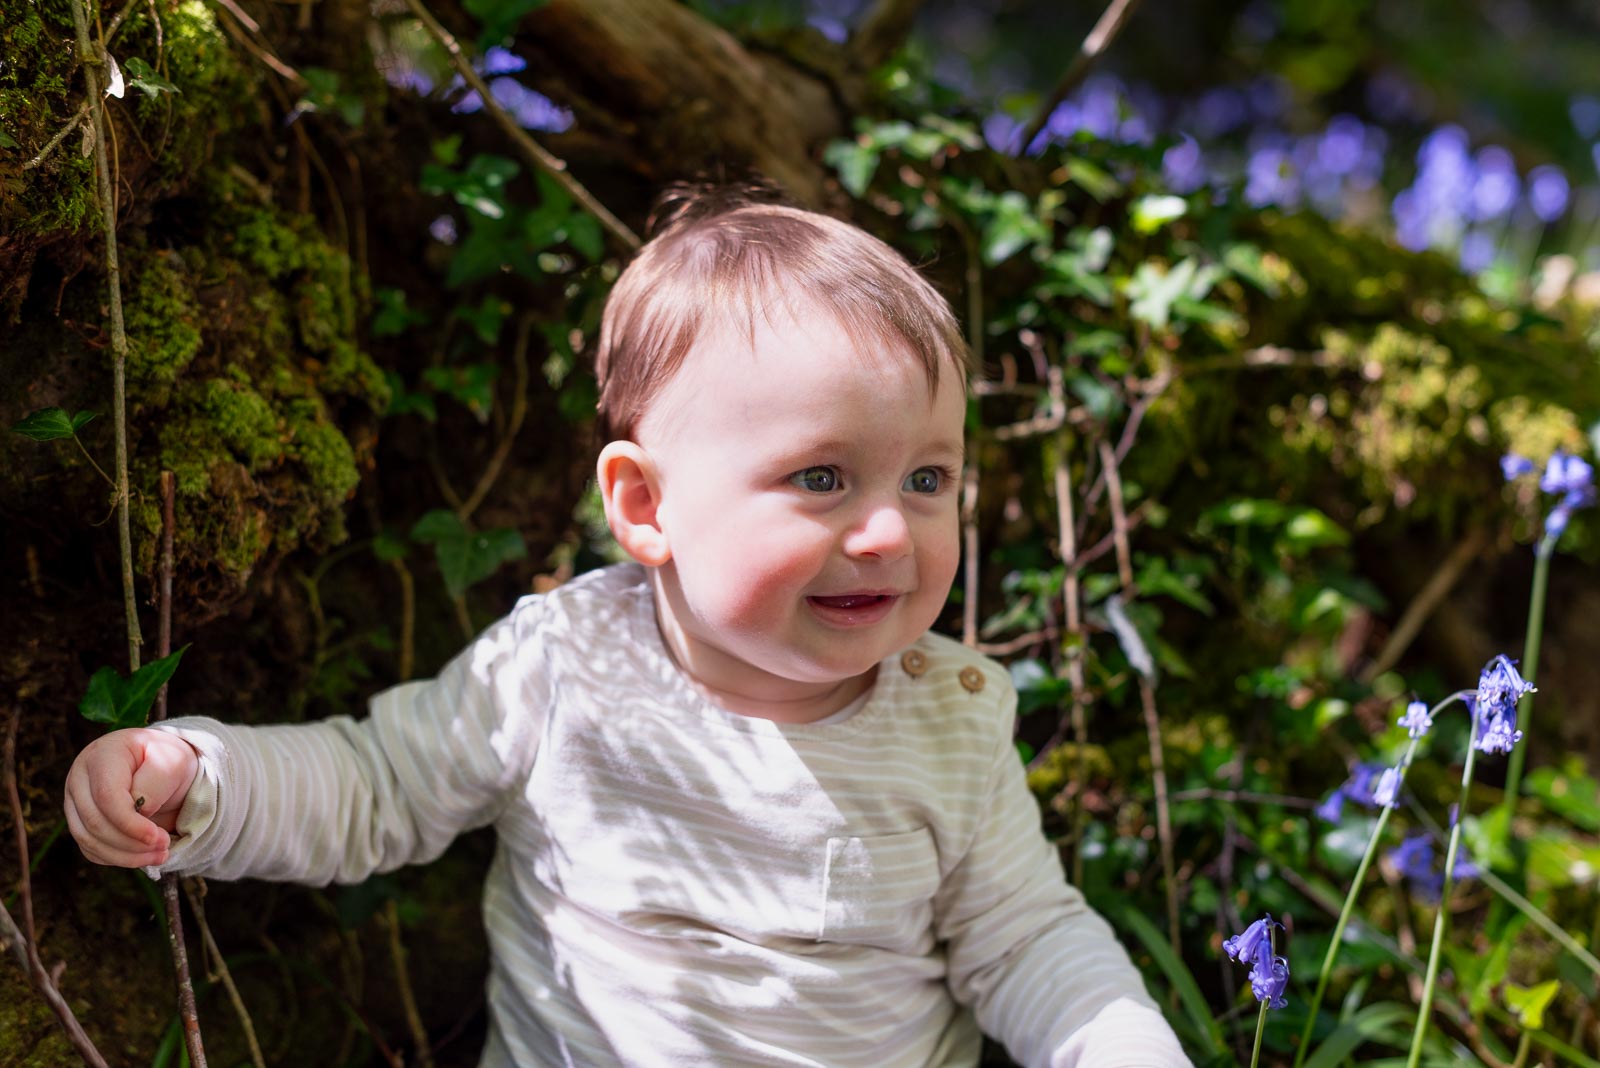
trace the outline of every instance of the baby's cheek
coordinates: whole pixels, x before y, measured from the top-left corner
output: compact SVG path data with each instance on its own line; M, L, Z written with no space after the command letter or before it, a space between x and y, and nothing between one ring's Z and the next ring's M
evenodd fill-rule
M764 537L756 535L727 544L720 560L713 563L716 570L717 601L727 625L742 630L765 630L800 608L799 602L823 569L826 556L806 540L776 538L769 534Z

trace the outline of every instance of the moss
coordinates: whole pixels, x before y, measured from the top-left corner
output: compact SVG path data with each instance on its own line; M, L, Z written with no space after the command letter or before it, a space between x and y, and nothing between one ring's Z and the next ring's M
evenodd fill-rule
M124 315L129 347L127 369L130 379L171 385L198 352L201 344L200 306L182 257L167 251L145 252L133 251L122 274L124 281Z
M382 371L369 355L348 341L339 338L333 343L320 383L324 391L341 394L362 400L375 412L384 412L390 400L390 390Z
M280 419L266 399L248 386L223 379L212 379L206 383L203 404L204 414L214 432L252 474L283 457L284 449Z
M304 470L312 498L323 508L333 508L345 501L360 480L353 449L339 429L327 421L325 410L320 403L312 401L294 401L288 407L288 453Z

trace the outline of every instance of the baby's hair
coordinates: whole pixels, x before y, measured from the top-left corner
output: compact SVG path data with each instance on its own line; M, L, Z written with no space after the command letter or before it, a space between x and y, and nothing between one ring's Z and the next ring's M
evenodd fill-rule
M803 302L832 313L854 342L869 352L910 350L926 373L931 396L945 370L965 380L969 357L961 330L945 299L902 256L880 240L841 220L786 204L772 187L753 182L736 185L673 185L658 199L647 229L652 236L615 284L603 314L596 364L600 388L598 419L601 441L631 439L652 400L676 372L703 331L728 325L753 338L757 315L782 316Z

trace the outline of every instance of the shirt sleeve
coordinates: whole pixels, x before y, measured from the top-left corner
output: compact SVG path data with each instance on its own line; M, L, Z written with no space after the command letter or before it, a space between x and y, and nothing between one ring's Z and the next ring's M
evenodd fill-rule
M548 706L548 673L543 671L536 637L538 605L534 602L485 631L432 680L409 682L375 695L364 720L343 716L306 724L241 727L192 716L155 725L187 739L200 753L200 770L179 814L176 839L166 866L145 869L153 877L169 871L221 879L252 877L317 885L358 882L371 874L437 858L459 832L491 823L529 774Z
M1013 1058L1028 1068L1179 1068L1191 1065L1175 1035L1146 992L1142 978L1106 921L1090 908L1079 890L1067 883L1056 851L1042 834L1039 812L1010 738L1017 696L1006 686L1001 742L995 755L989 797L970 848L944 882L935 901L937 934L946 945L949 985L956 999L974 1010L981 1030L1003 1042Z

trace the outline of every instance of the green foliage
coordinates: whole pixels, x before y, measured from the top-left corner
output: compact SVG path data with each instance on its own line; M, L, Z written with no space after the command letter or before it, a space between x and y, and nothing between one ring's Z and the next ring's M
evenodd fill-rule
M409 532L412 540L434 546L436 559L447 590L452 597L461 597L468 588L493 574L503 563L526 557L526 546L519 532L511 528L482 531L473 531L451 511L439 509L428 512L419 519Z
M99 413L81 411L69 417L62 409L52 407L35 411L11 427L12 431L36 441L41 442L73 437L79 429Z
M160 690L174 674L184 653L190 647L186 645L169 655L143 665L130 676L124 677L113 668L103 667L97 670L90 679L85 695L78 706L80 712L86 719L118 728L141 726L146 722L149 710Z

